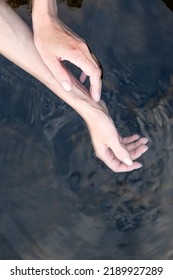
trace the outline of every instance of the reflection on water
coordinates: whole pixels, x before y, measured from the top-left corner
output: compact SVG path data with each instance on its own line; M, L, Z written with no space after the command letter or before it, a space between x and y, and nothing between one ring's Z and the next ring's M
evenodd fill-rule
M35 80L2 57L0 57L0 133L0 242L0 258L45 259L173 259L173 241L172 237L173 225L172 211L173 207L173 189L172 185L173 147L173 39L171 28L173 21L173 14L161 0L132 0L109 0L109 5L105 5L105 0L84 1L81 9L70 9L65 3L60 1L59 12L61 19L82 37L86 39L102 64L104 73L103 96L107 103L113 118L122 134L139 133L148 137L150 148L147 154L142 157L143 169L129 173L114 174L103 165L99 166L93 158L87 130L81 119L75 112ZM25 6L20 6L17 11L23 15L28 13Z

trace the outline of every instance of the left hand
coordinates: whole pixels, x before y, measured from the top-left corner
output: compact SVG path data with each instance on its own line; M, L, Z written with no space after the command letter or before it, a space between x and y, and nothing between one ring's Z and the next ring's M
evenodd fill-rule
M52 18L48 17L50 18L45 18L37 20L33 20L34 38L34 42L37 49L42 58L43 62L47 65L50 70L66 91L72 91L73 83L67 70L61 61L68 61L80 68L82 70L80 78L80 82L83 83L89 75L90 83L90 94L93 99L97 102L99 102L101 94L101 70L98 61L90 51L85 42L75 34L57 18Z

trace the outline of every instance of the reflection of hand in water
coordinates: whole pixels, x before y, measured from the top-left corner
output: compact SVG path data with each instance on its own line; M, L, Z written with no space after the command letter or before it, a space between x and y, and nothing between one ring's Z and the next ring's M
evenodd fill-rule
M32 13L34 36L34 40L36 47L42 58L44 62L48 67L56 78L61 84L66 91L70 91L73 85L68 72L62 64L61 62L65 60L70 62L80 68L82 72L80 79L82 83L85 81L87 75L90 79L90 93L92 97L95 101L99 101L101 93L101 70L97 61L93 55L92 56L87 46L82 39L81 39L69 30L57 17L57 8L55 0L44 0L43 2L38 0L34 0L33 3Z

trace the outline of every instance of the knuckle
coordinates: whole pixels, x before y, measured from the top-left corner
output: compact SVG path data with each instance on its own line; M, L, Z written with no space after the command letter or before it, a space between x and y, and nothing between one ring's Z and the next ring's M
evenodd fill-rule
M80 46L84 49L88 50L88 46L87 45L84 41L80 41Z
M71 47L72 54L73 52L74 59L77 59L82 57L83 55L81 50L79 50L81 49L75 46L72 48Z
M70 46L69 46L71 51L75 51L74 52L78 50L78 47L74 44L70 44Z

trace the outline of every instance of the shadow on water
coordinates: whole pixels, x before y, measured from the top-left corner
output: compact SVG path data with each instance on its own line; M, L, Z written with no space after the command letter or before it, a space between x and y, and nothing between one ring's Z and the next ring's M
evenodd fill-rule
M161 0L165 2L166 6L172 10L173 12L173 2L170 0Z
M67 6L67 1L59 1L59 12L61 19L89 43L92 50L98 57L103 67L104 74L103 85L103 98L107 103L111 115L122 134L139 133L148 137L150 149L142 158L143 169L129 173L114 174L103 165L99 165L93 158L87 129L78 115L37 81L9 62L5 58L0 57L0 171L0 255L1 259L115 259L173 259L173 220L172 216L173 204L173 176L172 172L173 160L173 38L171 30L173 23L173 14L161 0L132 0L109 0L107 6L103 0L83 1L81 10ZM16 9L29 23L30 17L26 4Z

